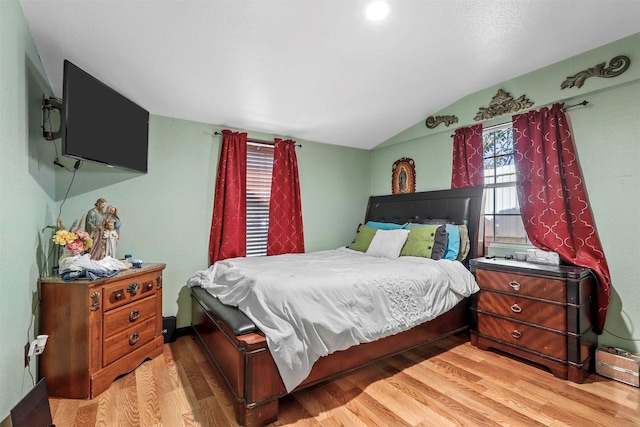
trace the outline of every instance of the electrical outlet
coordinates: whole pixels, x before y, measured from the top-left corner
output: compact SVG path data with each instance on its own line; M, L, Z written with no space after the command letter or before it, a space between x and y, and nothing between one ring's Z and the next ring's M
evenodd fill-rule
M27 342L24 348L24 366L27 367L29 363L30 359L29 355L28 355L30 347L30 343L28 342Z

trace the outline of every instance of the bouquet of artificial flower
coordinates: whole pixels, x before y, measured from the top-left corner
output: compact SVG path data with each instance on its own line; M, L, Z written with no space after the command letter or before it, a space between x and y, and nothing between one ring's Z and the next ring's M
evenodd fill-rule
M69 231L64 229L59 229L52 238L54 243L66 247L64 248L76 255L82 253L87 250L90 249L93 244L93 240L87 232L82 230Z

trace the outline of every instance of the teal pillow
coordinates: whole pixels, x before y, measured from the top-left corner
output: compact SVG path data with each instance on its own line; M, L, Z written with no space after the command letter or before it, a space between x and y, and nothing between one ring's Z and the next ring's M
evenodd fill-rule
M456 260L458 256L460 249L460 231L458 225L446 224L447 240L447 246L443 258L450 260Z
M376 233L377 229L366 225L361 224L358 228L354 240L351 244L347 246L350 249L363 252L366 252L373 238Z
M444 253L446 246L446 231L444 226L438 225L419 225L413 224L404 246L400 254L402 256L412 256L436 259L440 259Z
M375 228L377 229L388 230L401 229L405 226L404 225L392 223L382 222L368 221L365 225L369 227Z

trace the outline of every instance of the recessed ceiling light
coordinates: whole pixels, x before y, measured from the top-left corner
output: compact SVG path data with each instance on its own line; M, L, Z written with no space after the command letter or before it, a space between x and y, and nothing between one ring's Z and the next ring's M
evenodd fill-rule
M365 11L365 15L369 20L376 21L384 19L388 15L389 11L389 4L385 1L375 1L367 6Z

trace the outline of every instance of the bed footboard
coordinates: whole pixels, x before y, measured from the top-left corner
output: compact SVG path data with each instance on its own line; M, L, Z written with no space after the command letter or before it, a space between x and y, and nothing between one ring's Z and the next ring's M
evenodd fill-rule
M231 329L192 292L192 326L196 335L226 383L232 396L236 419L239 424L247 426L260 426L276 421L278 414L278 398L287 393L281 380L276 366L269 352L264 336L257 333L252 333L236 336L232 333Z

